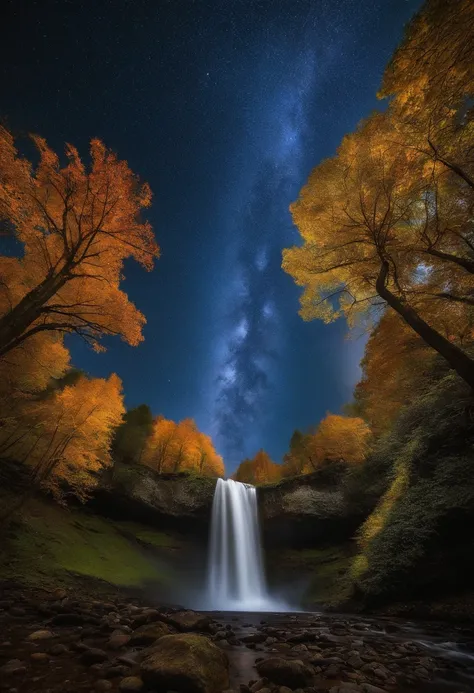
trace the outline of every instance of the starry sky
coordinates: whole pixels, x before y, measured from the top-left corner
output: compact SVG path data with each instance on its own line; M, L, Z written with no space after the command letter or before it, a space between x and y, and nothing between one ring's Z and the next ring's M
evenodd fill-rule
M280 462L293 430L313 426L329 411L338 413L358 380L364 337L349 337L343 320L328 326L319 322L305 323L297 315L299 290L281 270L281 249L299 242L288 209L311 170L323 158L333 154L343 135L379 105L375 96L384 67L402 36L404 25L420 5L420 0L21 0L4 0L0 14L0 119L18 136L34 130L58 150L69 140L85 154L90 137L98 136L152 186L154 203L149 215L163 253L154 272L147 273L132 263L125 265L125 290L146 316L145 341L135 349L114 338L107 340L107 354L95 354L76 339L69 342L75 365L98 377L114 371L122 378L128 408L147 402L154 413L178 420L191 415L201 429L212 435L230 473L240 460L263 447Z

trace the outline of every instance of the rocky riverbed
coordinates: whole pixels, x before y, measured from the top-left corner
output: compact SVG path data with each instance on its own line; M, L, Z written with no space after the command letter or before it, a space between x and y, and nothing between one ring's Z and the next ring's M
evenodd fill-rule
M178 607L166 607L125 595L94 599L60 589L52 592L24 590L16 585L5 585L0 598L0 687L9 693L70 693L81 691L133 693L145 692L221 693L228 690L237 693L315 693L328 690L332 693L380 693L392 691L442 693L449 691L467 693L474 690L474 632L472 627L429 623L423 629L413 623L390 619L308 613L288 614L198 613Z

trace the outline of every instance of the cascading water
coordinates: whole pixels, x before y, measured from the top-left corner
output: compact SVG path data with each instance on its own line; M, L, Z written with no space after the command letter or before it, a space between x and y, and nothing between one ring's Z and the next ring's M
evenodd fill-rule
M284 610L283 605L270 598L267 588L263 566L258 515L256 490L253 486L229 480L218 479L213 501L208 572L207 601L210 609L217 610L244 611L273 611Z

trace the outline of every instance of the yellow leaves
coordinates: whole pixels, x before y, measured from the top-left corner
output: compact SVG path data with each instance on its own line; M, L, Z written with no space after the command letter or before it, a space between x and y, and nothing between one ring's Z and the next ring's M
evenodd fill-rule
M89 379L83 376L75 383L38 397L24 399L16 409L14 417L10 417L7 425L0 428L0 451L30 466L32 483L41 484L59 498L67 491L71 491L83 501L97 482L97 477L93 475L103 467L112 464L109 450L113 431L120 423L124 410L120 379L114 374L107 379ZM0 411L5 411L8 403L4 402L0 404ZM58 355L57 347L50 356ZM16 388L20 385L17 379Z
M320 423L314 437L314 446L321 460L336 461L343 461L350 464L359 464L365 459L371 434L370 430L365 421L358 417L347 417L338 415L328 414Z
M154 421L151 435L147 438L143 456L143 463L160 473L175 472L186 470L209 476L224 476L224 465L222 459L215 450L210 437L199 431L193 419L185 419L177 423L162 416L158 416Z
M57 156L42 137L32 137L40 153L40 162L34 170L28 161L17 154L10 134L2 128L0 135L0 214L10 221L24 247L24 255L19 266L18 276L9 278L12 286L8 285L10 305L0 308L11 311L10 329L1 348L13 348L22 334L27 333L39 323L60 325L59 330L81 333L96 349L102 334L118 334L133 346L140 342L144 317L119 289L124 261L131 256L150 271L159 252L150 224L141 218L142 210L151 204L151 192L148 184L141 182L128 166L96 139L91 142L91 166L87 167L82 161L77 150L70 144L66 145L67 165L62 168ZM18 302L33 290L31 300L36 307L34 311L23 311L19 316ZM47 277L52 277L51 289L47 293L40 287Z
M265 451L261 448L252 459L246 459L242 461L233 476L234 479L243 483L256 484L275 482L281 479L282 473L282 466L274 463Z

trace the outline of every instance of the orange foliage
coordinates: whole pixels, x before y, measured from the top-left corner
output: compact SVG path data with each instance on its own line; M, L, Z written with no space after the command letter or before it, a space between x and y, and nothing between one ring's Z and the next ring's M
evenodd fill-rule
M125 162L120 160L98 140L91 141L91 166L87 168L72 145L66 146L67 164L62 167L58 157L40 137L33 137L41 158L35 168L17 153L11 134L0 127L0 217L12 226L24 249L22 258L0 257L0 356L37 334L47 331L78 333L98 350L102 335L119 335L132 346L143 340L141 332L145 319L119 288L125 259L132 257L149 270L159 252L150 225L141 219L141 211L150 205L151 195L148 185L141 184Z
M363 377L356 386L354 395L355 399L354 409L369 423L375 437L389 430L396 419L401 407L408 403L413 394L417 392L421 382L432 369L436 353L428 347L394 312L389 310L384 315L372 334L367 344L362 364Z
M7 455L30 466L32 483L47 488L60 499L64 491L71 492L84 501L97 481L96 473L111 464L110 445L114 428L119 424L124 411L120 379L114 374L106 380L82 377L74 384L47 396L26 400L17 416L9 418L0 429L0 454Z
M320 423L314 433L310 433L305 435L295 432L290 445L290 450L285 456L281 474L285 477L314 472L323 465L329 463L358 464L363 462L366 456L371 432L369 427L362 418L328 414Z
M151 434L146 441L142 461L159 473L175 472L187 470L194 471L207 476L224 476L224 466L222 458L215 450L210 437L199 431L193 419L185 419L177 423L159 416L154 420Z
M237 481L254 485L259 484L279 481L281 477L281 466L273 462L267 453L262 449L257 452L254 458L243 460L237 469L232 478Z

